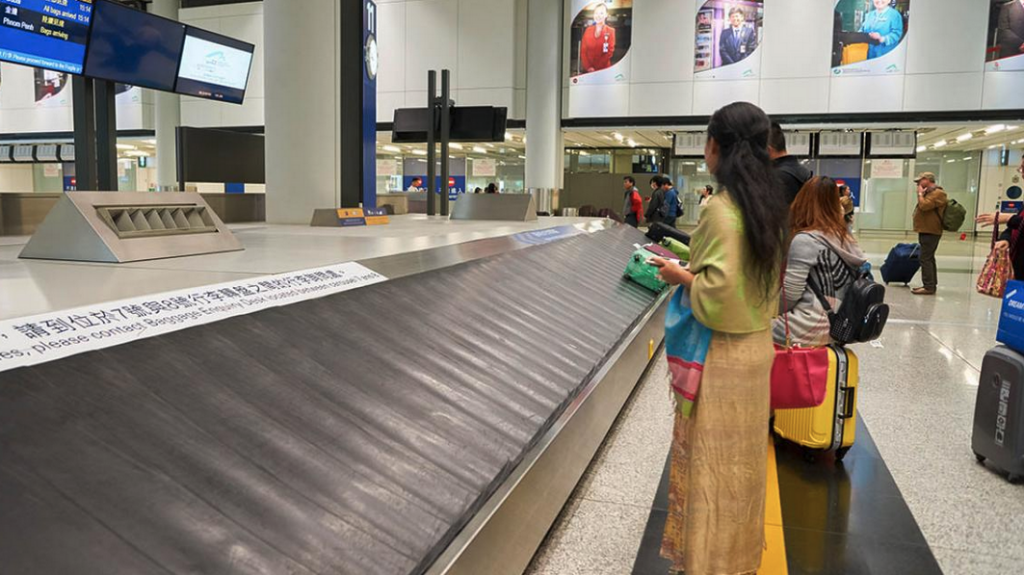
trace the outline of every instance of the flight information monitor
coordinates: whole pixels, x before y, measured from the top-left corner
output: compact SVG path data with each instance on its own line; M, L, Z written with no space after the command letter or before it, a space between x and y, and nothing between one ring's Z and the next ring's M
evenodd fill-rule
M107 0L97 0L96 4L85 67L85 75L96 78L164 91L173 91L186 28L184 24L143 12Z
M254 45L203 30L189 27L186 33L178 75L176 91L183 94L239 104L243 101L250 73L253 57Z
M18 64L75 74L82 74L93 11L93 0L0 0L0 60Z

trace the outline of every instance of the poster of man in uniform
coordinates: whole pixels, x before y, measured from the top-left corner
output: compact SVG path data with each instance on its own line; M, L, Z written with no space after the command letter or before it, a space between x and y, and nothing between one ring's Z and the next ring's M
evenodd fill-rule
M904 72L906 57L906 38L909 27L909 16L910 0L837 0L834 15L832 62L834 75L853 74L891 74Z
M574 16L571 22L570 33L570 74L573 84L579 84L586 77L599 83L621 82L627 80L628 68L620 65L630 49L632 30L632 8L633 0L573 0L572 7Z
M698 76L713 77L749 78L756 76L760 58L753 57L760 44L763 24L764 2L749 0L707 0L697 11L695 42L695 71ZM731 67L737 74L728 73L708 74L712 70L721 69Z
M990 0L989 29L988 41L986 47L986 69L992 71L1015 71L1024 70L1024 3L1020 0Z

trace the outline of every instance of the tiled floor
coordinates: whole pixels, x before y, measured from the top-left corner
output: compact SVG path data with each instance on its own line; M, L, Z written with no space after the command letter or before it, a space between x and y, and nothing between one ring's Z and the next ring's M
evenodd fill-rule
M892 307L892 317L880 342L855 348L861 358L859 412L895 485L944 573L954 575L1020 573L1024 560L1024 485L1010 485L1002 476L976 463L970 445L975 398L983 355L994 346L1000 301L974 293L974 281L988 251L987 242L970 242L947 238L939 250L940 286L937 297L912 296L904 286L890 286L887 298ZM664 468L671 430L671 406L662 362L640 386L527 573L534 574L631 573ZM908 573L898 540L890 540L856 568L869 573ZM890 246L904 237L870 237L860 241L877 270ZM884 519L857 518L867 523L847 527L866 538ZM875 498L879 494L851 492L853 499ZM865 466L853 459L848 471Z

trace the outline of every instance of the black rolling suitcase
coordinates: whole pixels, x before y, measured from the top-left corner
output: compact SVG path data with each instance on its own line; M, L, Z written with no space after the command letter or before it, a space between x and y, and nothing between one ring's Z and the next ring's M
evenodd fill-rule
M880 270L884 284L895 283L909 284L920 269L920 245L915 243L901 243L892 248Z
M999 346L989 351L983 361L981 378L978 390L972 437L972 448L979 462L988 461L994 467L1007 473L1011 482L1021 479L1024 475L1024 398L1024 356L1006 346Z
M660 243L663 238L667 237L675 239L686 245L690 245L690 235L674 227L659 222L651 224L645 236L655 243Z

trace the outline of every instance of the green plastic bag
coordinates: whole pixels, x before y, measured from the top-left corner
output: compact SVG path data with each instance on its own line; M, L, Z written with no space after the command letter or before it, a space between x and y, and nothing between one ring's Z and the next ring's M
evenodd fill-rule
M658 278L659 269L652 265L646 263L647 259L654 255L645 249L638 249L633 254L630 259L625 271L624 276L636 283L653 291L659 293L667 287L666 283Z
M683 243L673 238L666 237L661 240L661 245L673 253L683 261L690 261L690 247Z

